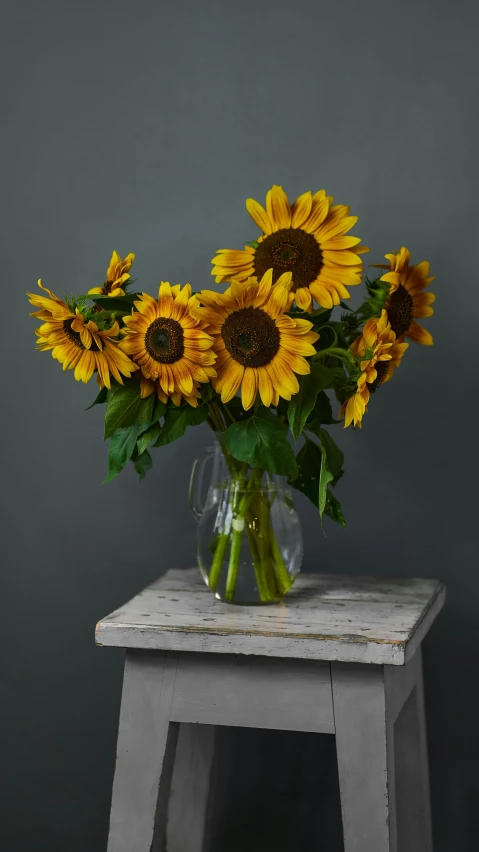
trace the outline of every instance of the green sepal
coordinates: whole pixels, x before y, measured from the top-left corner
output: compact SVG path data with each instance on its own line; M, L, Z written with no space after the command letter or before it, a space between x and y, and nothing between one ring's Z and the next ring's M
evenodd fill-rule
M307 419L311 413L315 405L318 394L325 388L331 386L333 378L332 370L321 363L313 363L311 365L311 372L307 375L299 376L299 392L293 395L288 407L288 420L293 437L297 440L301 434Z
M341 405L354 395L357 389L357 379L353 376L347 374L343 366L337 366L333 368L333 388L337 399Z
M154 419L153 414L156 402L156 395L151 395L145 399L140 398L140 384L138 380L132 379L124 385L113 384L107 395L107 406L105 414L105 426L104 439L110 437L119 429L138 424L151 424Z
M90 296L93 302L104 310L109 312L122 313L125 315L130 314L134 306L134 302L139 299L140 294L136 293L132 293L121 296L111 297L106 295L94 294Z
M93 403L84 410L89 410L96 405L106 403L108 390L105 386L99 392Z
M260 243L256 240L251 240L253 241L246 242L245 245L254 248L255 250L259 247Z
M168 407L163 425L156 441L153 446L157 447L166 445L181 437L185 432L187 427L198 425L206 421L208 414L208 410L206 406L201 406L194 408L187 404L180 407Z
M390 285L388 282L381 282L379 278L372 281L367 280L366 285L369 298L364 301L358 312L361 316L362 320L366 321L371 318L376 317L380 317L381 313L384 308L389 295Z
M251 466L260 468L274 474L289 476L294 478L297 474L297 467L293 450L287 439L288 428L277 416L264 406L260 406L251 417L244 421L230 425L226 431L224 440L227 451L237 460L246 463Z

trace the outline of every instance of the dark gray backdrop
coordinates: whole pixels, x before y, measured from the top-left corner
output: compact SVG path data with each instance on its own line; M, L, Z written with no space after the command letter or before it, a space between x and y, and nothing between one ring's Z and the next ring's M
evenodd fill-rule
M361 217L355 231L373 250L371 261L405 243L416 261L428 258L436 275L437 313L428 325L438 342L430 349L412 345L394 382L378 394L361 432L337 432L347 456L347 474L338 490L349 524L347 532L329 525L324 539L313 507L297 499L305 531L305 569L398 576L438 576L449 584L448 607L426 642L426 671L436 849L440 852L466 852L475 848L478 757L476 686L477 602L477 302L477 11L469 0L397 0L262 2L115 0L4 0L1 30L2 104L2 429L2 651L0 711L2 715L2 852L103 852L105 845L122 672L122 652L94 648L94 623L171 566L191 565L195 557L195 525L187 510L186 493L191 462L209 441L206 426L156 454L154 470L140 487L132 470L104 486L107 447L102 442L102 410L83 411L96 394L95 384L80 386L46 354L36 353L25 291L35 289L38 275L59 295L100 284L112 249L136 252L135 278L152 293L160 279L210 286L209 261L217 247L239 247L257 233L243 206L247 195L262 199L273 182L281 183L291 196L324 187ZM298 802L332 787L320 765L320 754L289 743L305 774L292 791ZM299 834L284 847L290 852L309 852L314 842ZM265 839L245 841L241 848L270 850ZM261 747L278 751L277 740Z

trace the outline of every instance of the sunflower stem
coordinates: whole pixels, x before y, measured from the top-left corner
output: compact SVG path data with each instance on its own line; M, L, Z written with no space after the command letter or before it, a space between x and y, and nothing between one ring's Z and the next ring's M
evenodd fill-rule
M214 593L216 590L223 565L230 537L228 532L222 532L219 536L215 550L214 556L208 580L209 587Z
M311 361L315 361L325 357L332 356L344 361L345 360L355 367L357 366L357 362L352 353L339 347L330 347L319 351L311 357Z
M233 519L233 526L231 534L231 545L225 592L225 600L232 601L235 595L237 578L239 567L241 549L244 526L244 519L238 516Z

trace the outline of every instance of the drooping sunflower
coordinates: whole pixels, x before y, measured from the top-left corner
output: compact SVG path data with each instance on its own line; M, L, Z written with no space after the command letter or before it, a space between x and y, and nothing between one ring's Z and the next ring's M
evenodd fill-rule
M39 279L38 284L50 297L27 293L30 303L41 309L31 314L45 322L35 331L37 338L37 349L44 351L51 350L52 356L62 364L64 370L74 369L75 380L87 383L96 371L100 386L110 388L111 382L111 375L122 385L122 376L129 377L138 368L119 348L118 343L115 339L119 334L119 326L116 321L109 329L100 330L97 324L91 320L87 320L78 308L74 312L50 290L44 287Z
M435 276L430 276L430 264L426 260L416 265L410 265L410 252L406 247L402 247L398 253L384 255L389 260L390 266L382 264L377 267L390 270L379 279L390 284L389 295L385 306L391 327L398 337L405 336L415 342L425 345L433 345L433 336L414 319L432 316L434 311L431 305L435 300L435 295L430 292L423 292L428 285L433 281Z
M251 197L246 203L248 212L263 233L257 240L257 247L246 245L244 250L220 249L213 259L212 274L216 276L216 282L245 281L252 276L261 278L268 269L273 268L273 283L288 270L292 275L292 290L297 305L303 310L312 311L313 299L325 308L331 308L350 296L347 287L361 283L362 261L359 255L370 250L360 244L360 238L346 235L357 222L357 217L349 215L349 206L331 204L334 199L323 190L315 193L306 192L291 205L281 186L274 185L267 193L265 209Z
M109 266L106 272L106 280L102 286L93 288L88 291L88 295L99 294L114 297L126 294L122 286L127 281L130 279L130 270L135 258L135 254L129 253L123 261L117 251L113 251Z
M192 309L198 304L189 284L172 286L167 282L161 282L157 300L144 292L134 303L137 310L122 318L126 326L123 330L124 338L120 345L121 350L130 356L142 369L141 394L144 398L155 392L164 403L170 397L177 405L183 398L195 408L199 394L198 389L200 383L208 382L217 374L214 368L215 354L212 348L214 342L212 337L204 331L204 322L192 315Z
M273 284L273 269L269 269L259 282L254 276L243 283L234 281L223 295L214 291L203 291L198 297L203 307L193 308L193 314L207 323L207 330L215 338L214 349L217 355L216 367L218 375L213 384L225 404L232 399L241 386L243 408L248 411L254 403L258 393L265 406L277 405L280 397L289 400L300 388L295 374L306 375L311 371L305 356L315 355L314 344L320 335L312 331L312 323L303 319L292 318L285 313L291 306L294 296L291 290L291 272L284 273Z
M398 342L389 322L386 310L383 310L380 318L373 318L366 323L361 334L351 346L352 353L360 359L361 374L357 381L357 388L355 394L346 401L341 408L340 417L345 414L345 428L352 423L361 427L363 414L367 411L367 407L371 394L375 392L378 387L391 379L395 368L399 366L404 353L408 347L408 343Z

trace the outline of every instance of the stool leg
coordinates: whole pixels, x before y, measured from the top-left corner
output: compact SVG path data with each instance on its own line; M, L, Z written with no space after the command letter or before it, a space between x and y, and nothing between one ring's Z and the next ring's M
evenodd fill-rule
M383 667L373 665L333 664L331 666L337 752L345 852L398 852L396 838L394 751L392 739L392 728L387 719L386 696Z
M180 728L168 808L167 828L166 832L168 852L208 852L210 841L211 802L214 798L214 789L216 782L216 769L215 752L216 728L212 725L181 723Z
M387 695L389 690L397 691L397 685L401 686L400 703L396 709L394 726L398 848L399 852L432 852L432 837L429 788L429 777L422 669L421 648L416 653L406 668L405 677L401 678L402 671L387 671L386 683ZM393 683L402 679L405 683Z
M167 803L179 724L169 722L176 675L176 655L156 652L127 651L126 659L118 738L117 757L114 781L108 844L108 852L163 852Z

